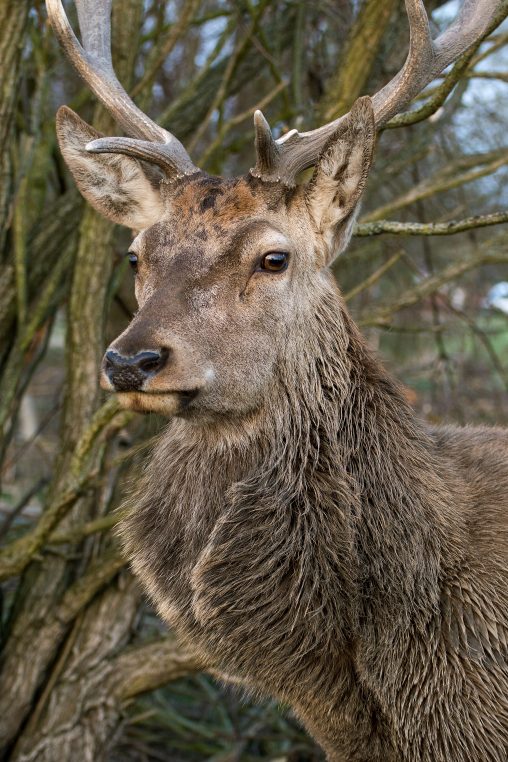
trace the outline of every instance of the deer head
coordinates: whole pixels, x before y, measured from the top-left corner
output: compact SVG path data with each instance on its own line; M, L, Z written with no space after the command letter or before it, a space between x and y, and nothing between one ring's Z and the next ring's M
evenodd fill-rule
M110 49L110 0L76 0L82 39L81 45L70 27L60 0L47 0L48 15L62 46L75 67L129 137L103 137L65 106L58 111L57 129L60 148L82 194L104 216L137 231L128 256L136 275L135 287L139 310L127 329L110 345L104 357L100 381L105 389L116 391L126 408L190 416L241 416L258 407L266 396L274 393L275 370L287 357L302 354L316 320L323 319L318 306L331 297L336 301L336 330L340 332L341 303L329 272L329 264L348 244L373 156L376 132L439 73L484 34L500 4L495 0L465 0L456 22L433 41L422 0L405 0L411 32L409 54L402 70L376 95L359 99L348 114L313 131L301 133L294 130L275 141L262 113L254 113L256 164L247 176L226 181L199 171L178 139L143 115L123 89L113 72ZM310 183L296 184L302 170L315 166Z

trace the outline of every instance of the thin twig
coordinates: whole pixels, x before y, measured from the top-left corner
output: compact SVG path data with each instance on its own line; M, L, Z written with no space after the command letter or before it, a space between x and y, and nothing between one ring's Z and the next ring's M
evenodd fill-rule
M199 6L200 0L188 0L184 3L179 17L171 26L167 37L154 56L142 77L131 90L131 98L137 95L153 82L158 71L172 51L177 43L181 38L191 22L193 15Z
M490 264L508 263L508 254L505 250L497 252L483 252L476 256L472 256L459 262L452 264L433 275L423 279L418 285L406 292L395 301L387 305L381 306L378 310L359 321L359 326L377 326L384 327L388 326L394 314L417 303L422 299L435 292L447 282L454 280L468 271L477 267Z
M400 259L403 252L402 251L398 251L384 263L373 273L359 284L344 295L345 302L349 301L354 297L363 291L369 288L377 282L378 282L383 275Z

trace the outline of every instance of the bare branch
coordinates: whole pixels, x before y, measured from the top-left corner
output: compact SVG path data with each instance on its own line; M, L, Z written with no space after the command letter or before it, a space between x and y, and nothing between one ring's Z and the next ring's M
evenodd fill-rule
M502 149L479 154L474 154L463 156L447 165L433 176L426 178L414 186L406 193L365 215L359 222L363 223L384 219L388 215L417 201L473 181L493 173L508 163L508 149Z
M422 223L382 220L357 224L353 235L360 237L373 236L382 234L401 235L416 235L421 236L452 235L469 230L508 222L508 211L490 214L473 216L462 220L453 220L442 223Z
M373 273L367 278L343 296L346 303L358 294L370 287L379 281L384 274L401 258L403 252L397 252L384 263Z
M202 0L187 0L182 6L180 14L177 20L172 24L168 34L162 45L155 51L155 55L151 57L151 61L145 70L142 77L131 91L131 96L134 97L152 83L159 69L170 54L178 41L180 40L183 34L192 21L193 16Z
M133 647L124 651L112 662L109 680L109 689L112 694L123 701L145 692L156 689L183 676L205 670L205 665L198 656L177 643L173 636L168 636L158 641Z
M492 252L486 251L450 265L439 272L425 278L412 289L405 292L401 297L389 304L381 307L372 314L362 318L358 324L362 326L374 326L387 327L395 313L414 305L424 298L435 292L445 284L456 279L465 273L475 268L489 264L508 263L508 254L504 251L500 250Z
M60 492L56 500L45 509L34 529L30 532L6 546L0 552L0 581L20 573L27 565L46 541L54 528L73 504L87 483L89 476L89 471L86 467L87 457L93 444L106 426L111 424L112 419L117 415L117 426L121 429L125 424L125 411L118 412L118 406L114 400L110 400L98 410L89 426L84 432L77 445L69 465L69 473L71 478L66 489Z

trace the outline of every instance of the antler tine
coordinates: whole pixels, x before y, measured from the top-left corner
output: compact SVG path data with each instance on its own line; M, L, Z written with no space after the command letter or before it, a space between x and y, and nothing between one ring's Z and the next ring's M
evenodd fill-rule
M435 52L436 48L431 36L428 17L425 9L422 0L406 0L406 10L409 23L410 33L409 52L403 67L391 81L372 97L376 126L381 126L400 109L405 105L435 76L433 65L436 59Z
M255 144L255 148L257 160L256 170L252 170L253 175L257 171L256 176L262 176L273 171L276 167L279 156L279 152L276 141L274 139L269 124L260 110L256 110L254 114Z
M506 0L464 0L457 18L436 40L432 40L427 14L422 0L405 0L410 29L410 41L409 52L404 66L392 80L372 97L376 125L379 129L450 64L484 35L493 22L496 15L507 4ZM281 181L289 185L294 185L298 173L315 164L326 143L334 133L342 128L345 117L343 116L312 131L300 133L294 129L276 141L271 154L277 158L268 168L258 153L256 165L250 172L268 182Z
M433 42L430 32L428 18L422 0L406 0L406 7L410 28L410 44L408 56L402 70L380 91L373 96L373 103L377 127L382 126L399 111L430 82L478 40L482 38L502 4L499 0L464 0L456 20Z
M168 177L169 176L173 179L184 176L179 165L172 154L164 149L166 144L162 145L158 143L123 137L105 137L96 139L88 143L84 148L91 153L114 153L127 155L150 163L160 167ZM194 167L193 172L199 171Z
M57 37L67 56L86 83L126 133L133 138L154 142L154 150L165 156L167 166L178 167L178 174L185 175L198 171L183 146L177 138L154 122L135 105L118 80L112 66L110 37L112 0L75 0L83 45L79 42L68 20L61 0L46 0L48 16ZM113 143L111 143L112 152L116 152ZM134 149L134 140L130 147ZM128 155L134 155L132 150ZM127 149L120 152L127 153Z

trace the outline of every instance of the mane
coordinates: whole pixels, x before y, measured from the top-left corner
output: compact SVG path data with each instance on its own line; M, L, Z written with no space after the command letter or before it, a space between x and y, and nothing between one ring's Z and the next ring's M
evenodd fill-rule
M302 314L302 339L292 343L298 350L281 355L264 406L241 419L204 426L174 419L160 438L130 501L133 510L120 528L124 544L136 570L164 612L163 590L174 582L182 563L192 572L196 610L228 621L228 604L215 589L228 557L238 565L263 570L265 576L275 572L285 592L273 591L273 610L266 604L259 631L273 630L274 621L281 618L281 600L288 600L295 621L304 613L309 625L298 653L327 636L312 630L313 615L320 609L334 625L335 640L339 623L343 642L357 636L360 628L409 627L417 620L423 629L438 603L439 557L446 512L444 483L432 454L433 444L428 431L418 422L396 385L372 356L347 313L335 288L328 281L312 306L314 321ZM252 604L251 569L238 574L237 605L247 610ZM246 550L240 547L248 534Z

